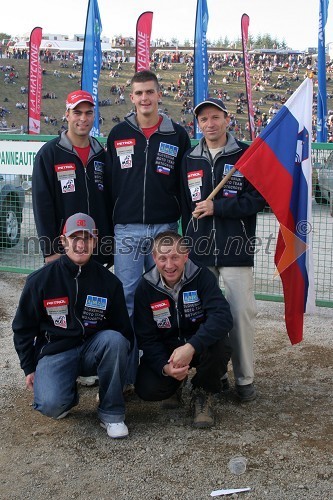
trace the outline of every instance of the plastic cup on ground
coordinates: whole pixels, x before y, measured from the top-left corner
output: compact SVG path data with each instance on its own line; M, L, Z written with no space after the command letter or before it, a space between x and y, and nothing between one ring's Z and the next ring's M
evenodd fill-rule
M230 472L236 475L240 475L245 473L247 465L247 461L246 457L239 456L231 458L228 464L228 469L229 467Z

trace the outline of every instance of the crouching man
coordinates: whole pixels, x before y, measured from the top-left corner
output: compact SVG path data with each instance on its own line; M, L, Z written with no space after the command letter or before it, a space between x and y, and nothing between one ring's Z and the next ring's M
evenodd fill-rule
M153 250L154 267L143 276L136 290L134 312L134 326L139 348L143 351L135 386L138 396L147 401L164 401L176 396L180 399L180 390L192 367L196 367L196 372L191 381L193 389L194 427L210 427L215 423L212 407L213 400L212 395L221 391L221 376L226 373L231 353L228 333L232 327L233 323L229 305L218 286L214 275L207 269L196 266L188 257L189 252L184 238L171 230L159 234L155 239Z
M20 364L26 376L26 387L34 392L34 408L44 415L58 419L65 417L78 402L76 382L77 377L97 375L99 379L99 400L98 415L102 425L111 438L123 438L129 434L125 422L125 407L123 393L128 355L133 339L133 333L126 306L121 281L91 257L96 246L97 238L95 222L90 216L78 212L67 219L60 239L66 252L63 256L31 274L27 279L12 326L14 333L14 344L20 360Z

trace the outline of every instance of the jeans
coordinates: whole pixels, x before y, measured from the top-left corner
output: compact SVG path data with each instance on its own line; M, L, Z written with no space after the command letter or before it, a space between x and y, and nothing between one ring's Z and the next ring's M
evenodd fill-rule
M56 418L64 412L69 410L78 403L76 380L78 376L86 376L99 375L99 397L100 401L98 412L99 419L107 423L118 423L125 420L125 406L123 394L123 389L128 359L129 341L118 332L113 330L102 330L91 337L81 346L56 354L43 356L38 362L35 373L34 388L34 408L47 416Z
M155 264L151 254L153 239L161 232L171 230L177 232L178 228L177 222L172 223L160 224L116 224L114 229L115 231L115 243L114 270L115 274L121 281L123 285L126 303L131 321L133 317L135 291L143 273L151 268ZM139 354L136 342L130 356L126 384L134 384L139 360Z

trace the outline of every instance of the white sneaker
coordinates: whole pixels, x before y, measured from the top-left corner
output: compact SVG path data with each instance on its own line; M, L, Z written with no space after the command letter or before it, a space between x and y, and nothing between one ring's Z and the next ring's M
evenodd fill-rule
M105 428L109 437L114 438L124 438L128 436L129 432L127 427L125 423L124 422L114 423L106 423L101 421L100 423L101 427Z
M86 377L80 376L77 378L77 382L80 384L84 386L91 386L95 385L98 380L98 376L92 376Z
M65 418L68 414L70 410L68 410L64 412L57 417L55 418L57 419L61 419Z

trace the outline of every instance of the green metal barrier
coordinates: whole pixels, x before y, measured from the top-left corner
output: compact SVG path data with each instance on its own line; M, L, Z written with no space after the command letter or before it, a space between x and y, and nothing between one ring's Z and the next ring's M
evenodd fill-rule
M55 136L37 136L6 134L0 134L0 271L23 273L29 273L43 265L43 260L41 255L33 217L31 193L31 176L23 173L9 173L8 169L2 168L6 161L11 158L10 153L3 153L3 141L12 141L16 148L18 142L35 143L34 148L39 147L39 142L46 142ZM322 144L314 143L312 147L313 179L313 245L314 275L317 305L325 307L333 307L333 279L332 275L333 241L333 144ZM257 231L257 251L254 269L256 297L262 300L283 301L282 285L279 277L274 279L275 268L274 263L275 246L279 227L275 215L268 210L258 214ZM24 162L29 160L31 165L27 169L32 168L33 152L27 157L11 154L17 169L24 171ZM326 181L331 183L332 191L326 189ZM106 137L99 140L106 145ZM192 141L193 145L198 141Z

